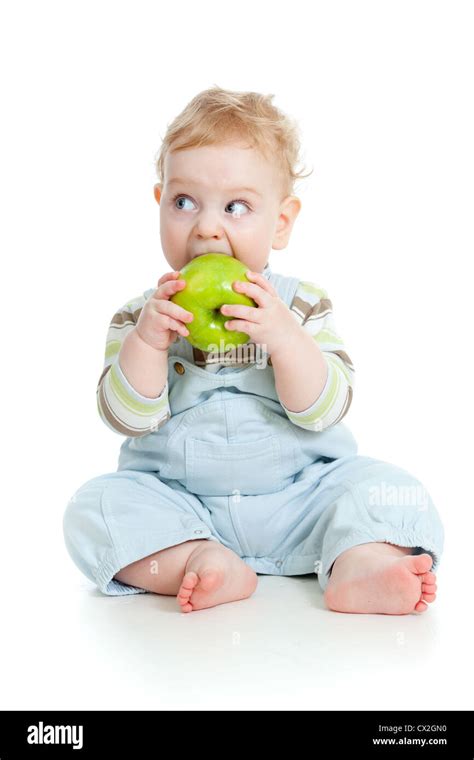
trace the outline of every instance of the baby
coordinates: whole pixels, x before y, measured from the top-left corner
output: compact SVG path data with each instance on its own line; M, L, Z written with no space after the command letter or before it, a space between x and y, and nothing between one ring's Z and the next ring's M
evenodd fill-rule
M293 192L299 149L297 125L271 103L273 97L251 92L234 92L215 87L198 94L168 127L157 160L158 183L153 190L160 209L160 231L163 253L172 270L162 275L156 285L121 307L112 318L107 335L104 367L97 387L98 412L106 425L126 438L122 443L117 471L96 477L82 485L68 503L63 522L66 545L77 567L107 595L153 592L176 597L183 613L251 597L257 587L259 575L316 574L328 608L339 612L397 614L423 612L436 596L435 570L443 549L444 532L438 513L423 485L408 472L392 464L357 454L357 444L343 421L353 398L354 370L342 338L337 333L328 292L314 283L273 272L269 265L270 249L285 250L302 203ZM244 347L221 346L206 352L193 347L187 339L193 314L170 300L186 286L179 272L193 258L211 252L234 257L247 266L246 279L233 282L233 290L251 298L258 306L222 305L227 331L242 331L250 337Z

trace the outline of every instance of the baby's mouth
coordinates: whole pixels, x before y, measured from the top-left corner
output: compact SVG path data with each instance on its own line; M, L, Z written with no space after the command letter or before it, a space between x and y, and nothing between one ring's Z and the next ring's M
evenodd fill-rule
M216 254L231 256L233 255L222 251L219 251L207 250L200 253L194 255L193 258L194 258L211 253Z

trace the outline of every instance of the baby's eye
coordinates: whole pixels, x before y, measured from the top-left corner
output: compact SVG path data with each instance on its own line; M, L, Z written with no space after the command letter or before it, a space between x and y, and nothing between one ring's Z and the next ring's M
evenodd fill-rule
M226 207L226 209L230 207L235 207L231 211L232 216L236 217L240 217L242 213L238 206L245 209L244 213L250 210L248 206L244 201L240 201L236 200L229 203Z
M179 195L181 196L176 196L173 200L174 203L177 208L181 209L185 208L184 207L183 203L190 200L187 196Z

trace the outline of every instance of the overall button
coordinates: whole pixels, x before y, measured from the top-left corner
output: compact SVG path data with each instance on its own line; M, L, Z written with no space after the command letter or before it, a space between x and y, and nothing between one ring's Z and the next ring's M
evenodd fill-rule
M281 567L283 563L282 564L282 560L277 560L275 563L277 567Z
M175 362L174 364L174 368L177 373L181 375L185 373L185 369L183 365L179 362Z

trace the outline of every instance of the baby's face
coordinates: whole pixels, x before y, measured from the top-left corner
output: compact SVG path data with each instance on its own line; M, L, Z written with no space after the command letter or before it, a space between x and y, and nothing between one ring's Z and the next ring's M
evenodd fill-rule
M261 272L268 260L271 248L280 249L286 247L294 220L300 208L300 201L294 196L283 197L281 178L276 168L257 150L235 142L168 152L165 158L163 185L155 185L155 197L160 206L160 234L163 253L173 270L178 271L196 256L209 252L218 252L230 255L241 261L252 271Z

